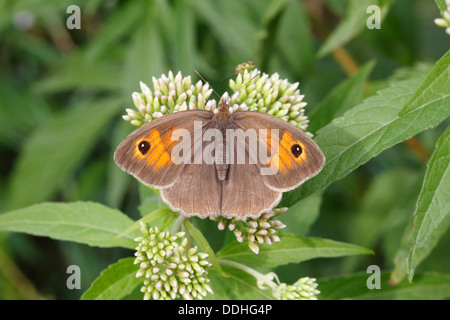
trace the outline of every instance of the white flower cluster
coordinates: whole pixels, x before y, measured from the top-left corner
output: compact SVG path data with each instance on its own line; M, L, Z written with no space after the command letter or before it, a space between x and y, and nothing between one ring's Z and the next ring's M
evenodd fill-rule
M167 76L163 74L159 79L153 77L153 91L144 83L140 81L141 93L135 92L131 95L137 110L126 108L127 115L122 116L125 120L138 127L154 119L170 113L187 110L200 109L213 110L216 106L215 100L207 100L213 91L208 84L203 84L200 80L194 85L191 80L190 76L183 78L180 71L175 76L170 70Z
M273 291L274 296L279 300L317 300L317 295L320 294L320 291L316 289L318 285L315 278L304 277L296 281L293 285L289 285L282 283L277 287Z
M278 277L275 273L271 272L263 275L261 274L255 274L257 280L257 284L259 288L264 289L268 287L272 289L272 293L277 300L317 300L317 295L321 293L317 289L318 285L315 278L304 277L299 279L292 285L288 285L285 283L280 283Z
M285 79L281 80L278 73L270 75L263 73L256 68L249 71L246 69L237 76L236 80L230 80L230 88L235 92L231 97L231 102L230 104L233 109L244 110L257 111L276 116L288 122L302 130L306 131L309 121L304 114L304 107L308 104L303 101L304 95L300 95L299 82L292 84Z
M280 241L280 238L275 234L276 230L286 227L281 221L274 219L277 216L284 212L289 208L276 208L264 213L259 217L254 219L250 219L246 221L231 219L228 225L228 229L233 232L238 242L244 242L245 239L249 247L255 254L259 254L259 245L264 243L269 244ZM210 219L218 222L218 230L224 230L227 223L227 219L223 217L216 217Z
M144 234L134 240L139 243L135 255L135 264L139 264L140 268L135 277L145 276L144 284L141 288L145 300L152 298L156 300L168 300L182 297L187 300L196 299L202 299L208 292L212 293L212 290L208 283L207 270L211 265L207 259L208 255L204 253L197 252L197 247L187 249L187 239L182 231L173 236L168 232L161 232L157 227L153 228L148 228L145 224L141 222L141 232ZM181 244L177 241L182 239Z
M252 65L242 64L235 80L230 79L229 85L233 92L230 101L231 111L242 110L258 111L278 117L305 131L308 125L309 120L304 114L304 108L307 103L303 101L304 95L300 95L299 82L292 84L285 79L280 79L279 74L275 73L270 76L260 71ZM190 76L184 78L179 71L175 76L170 70L167 76L163 74L160 79L153 77L153 91L145 83L140 82L141 92L133 92L132 97L136 109L127 108L123 118L138 127L157 118L170 113L187 110L200 109L216 111L218 103L213 99L208 100L213 91L208 83L204 84L200 81L193 85ZM225 93L222 98L228 97L228 93Z
M446 28L446 33L450 35L450 0L446 0L445 2L447 7L445 11L443 12L442 17L443 18L438 18L434 20L435 24L441 27Z

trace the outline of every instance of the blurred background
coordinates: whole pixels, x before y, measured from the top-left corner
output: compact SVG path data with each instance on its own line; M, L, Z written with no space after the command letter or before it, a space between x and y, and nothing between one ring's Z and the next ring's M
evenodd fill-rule
M152 0L121 1L117 0L66 1L62 0L0 0L0 213L47 201L95 201L123 211L135 219L139 218L139 195L137 182L117 168L112 159L114 149L134 127L121 119L126 107L134 108L131 93L140 90L139 81L152 85L151 77L179 71L197 81L194 68L220 93L226 91L236 65L249 60L255 61L257 68L269 74L276 72L291 82L300 82L300 90L305 96L307 115L335 88L364 67L366 79L360 91L343 98L354 105L395 81L426 73L449 48L450 37L432 21L441 15L433 0L405 0L379 1L383 18L380 29L353 28L346 40L332 47L324 45L339 24L352 18L355 1L345 0ZM277 271L282 281L292 283L300 274L321 278L361 271L369 264L378 264L384 269L392 268L392 259L405 226L415 207L427 161L445 124L417 136L413 141L395 146L326 189L322 198L315 197L318 210L311 228L300 233L370 247L378 252L373 257L319 260L281 267ZM118 249L102 249L21 234L0 233L0 299L78 299L104 268L119 258L132 255L130 251ZM449 271L448 234L418 270ZM198 222L214 249L220 249L226 238L213 221ZM66 268L73 263L82 268L82 290L68 290ZM78 11L67 10L72 5L78 6L80 15L79 28L68 29Z

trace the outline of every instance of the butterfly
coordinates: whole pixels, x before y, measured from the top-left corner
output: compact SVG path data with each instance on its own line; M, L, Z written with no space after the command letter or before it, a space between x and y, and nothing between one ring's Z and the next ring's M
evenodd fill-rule
M230 112L229 98L222 98L219 103L217 113L207 110L188 110L165 115L139 127L122 141L114 153L114 160L121 169L130 174L146 185L159 189L162 200L169 205L172 210L185 216L212 217L221 216L243 220L257 217L276 206L281 201L282 193L293 189L320 172L325 162L324 154L314 141L305 133L291 124L277 117L256 111L238 111Z

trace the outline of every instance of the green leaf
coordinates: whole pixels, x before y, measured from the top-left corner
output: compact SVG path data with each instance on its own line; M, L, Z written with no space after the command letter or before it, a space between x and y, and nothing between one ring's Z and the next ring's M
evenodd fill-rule
M331 183L342 178L383 151L427 129L434 127L450 116L450 97L429 101L425 101L416 109L402 116L397 115L401 109L414 93L422 82L423 78L416 78L395 83L392 87L381 90L378 95L370 97L361 104L353 108L317 132L315 140L326 156L326 162L322 171L314 178L305 182L300 188L284 194L280 206L290 206L307 196L325 187Z
M361 103L363 96L363 90L367 80L375 64L373 61L360 68L358 72L335 87L312 111L308 116L311 124L308 127L308 131L314 133L319 129L323 127L337 117L340 116L357 104Z
M445 186L447 180L443 180L443 176L448 169L448 145L447 148L447 156L440 159L436 154L442 151L446 147L442 140L448 139L448 133L449 129L439 138L441 151L436 150L435 151L429 161L427 170L420 194L416 204L415 214L420 214L416 219L415 215L410 220L404 231L394 258L394 269L391 274L390 283L398 283L407 275L411 278L410 267L414 266L414 270L431 252L443 234L448 228L449 223L448 212L436 212L436 201L442 197L442 193L446 191L439 187L434 189L440 179ZM422 242L423 247L414 247L412 242L418 240ZM437 226L436 230L432 230L432 218L437 219ZM444 206L449 201L444 198L442 203L437 205ZM427 233L430 238L426 239L423 232ZM447 157L447 165L444 163ZM428 188L430 188L430 193L427 192ZM417 240L413 237L420 237ZM447 133L447 138L444 137ZM439 172L440 168L443 171ZM417 228L419 225L420 231ZM409 255L413 253L413 256Z
M129 294L138 286L143 283L143 278L135 278L140 265L134 264L134 258L128 258L122 259L115 263L110 265L106 269L102 271L99 277L94 280L94 281L81 298L83 300L120 300Z
M193 224L187 220L185 220L184 223L189 233L192 237L197 243L204 253L208 254L208 258L212 265L222 276L227 277L227 275L223 270L219 263L217 261L216 256L214 252L209 244L208 240L204 237L200 230L196 229Z
M113 117L117 114L120 105L117 99L104 99L75 108L62 113L51 121L40 126L26 142L12 174L8 197L9 201L8 208L13 209L44 201L51 198L64 181L68 178L86 157L97 141L101 132Z
M416 268L424 258L428 256L441 237L448 229L450 225L450 129L449 126L437 142L435 150L429 161L422 188L417 203L417 205L413 220L412 243L407 262L408 268L408 277L411 282Z
M322 293L317 297L322 300L350 299L375 300L423 300L448 299L450 296L450 276L446 274L429 273L417 276L411 285L408 281L404 281L394 286L389 284L389 272L382 272L380 279L380 289L368 289L367 284L368 278L376 275L371 273L354 275L325 279L320 279L318 288Z
M415 171L397 168L383 171L375 176L362 198L352 219L348 222L351 232L346 240L368 248L375 248L388 234L393 233L398 234L398 228L402 229L407 222L415 205L422 178L422 175ZM364 257L355 257L347 258L344 262L343 270L348 273L355 270L357 265Z
M209 284L213 291L213 294L209 293L209 291L204 299L207 300L231 300L232 298L231 293L227 286L226 287L226 282L223 277L213 268L208 270L208 277L210 281Z
M229 244L220 250L217 254L217 258L230 260L242 263L248 265L256 265L272 267L292 263L296 263L316 258L329 257L336 257L363 254L373 254L371 250L354 245L320 238L307 238L299 236L289 235L280 235L281 241L268 245L266 244L260 245L260 252L256 255L251 251L246 243L240 243L234 242Z
M44 236L59 240L71 241L99 247L122 247L131 249L135 247L134 239L138 234L128 234L121 238L116 238L123 230L130 226L133 222L130 218L118 210L112 209L98 203L90 202L75 202L71 203L44 203L33 205L24 209L20 209L6 213L0 215L0 231L20 232L38 236Z
M255 277L239 269L227 266L223 266L223 268L228 275L229 275L224 282L222 277L222 282L224 286L228 287L232 292L235 298L239 300L273 300L274 296L272 295L270 290L258 288Z
M436 64L425 80L402 109L399 114L401 116L413 111L418 108L420 108L426 103L432 101L436 101L448 99L450 96L450 87L449 83L450 77L450 49Z
M381 19L385 16L391 3L391 0L351 0L348 6L347 11L345 16L338 26L328 38L319 50L318 55L321 58L328 54L336 48L345 44L355 37L366 28L367 19L369 18L369 14L367 12L367 8L372 5L376 5L380 8L381 14L380 12Z

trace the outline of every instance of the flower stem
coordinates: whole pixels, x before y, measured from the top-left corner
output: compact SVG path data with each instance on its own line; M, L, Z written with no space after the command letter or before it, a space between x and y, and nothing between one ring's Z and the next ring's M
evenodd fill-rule
M181 215L180 215L175 222L171 230L171 234L176 234L185 220L187 218Z
M219 259L216 260L219 264L236 268L237 269L241 270L251 275L256 278L257 282L259 282L259 280L263 280L265 285L268 285L271 289L275 289L277 286L276 282L270 281L265 277L265 275L247 266L240 263L224 259Z

